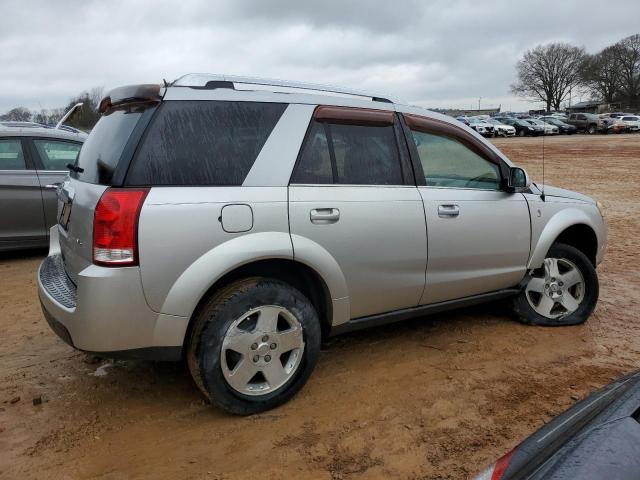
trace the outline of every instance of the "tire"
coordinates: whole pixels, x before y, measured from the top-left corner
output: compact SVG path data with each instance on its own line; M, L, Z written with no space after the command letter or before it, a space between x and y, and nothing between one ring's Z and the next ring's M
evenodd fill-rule
M587 133L591 135L595 134L597 130L597 126L592 124L587 127Z
M545 326L565 326L582 324L589 318L597 303L599 292L599 284L597 274L591 261L579 250L566 244L556 243L550 249L545 259L545 266L535 271L523 291L514 298L513 307L517 320L525 324ZM544 315L539 312L552 302L554 307L549 311L549 315ZM557 278L553 277L553 259L556 260L557 268L556 272ZM578 283L568 286L581 275L582 287ZM567 309L565 305L572 307L577 304L576 310ZM547 270L547 265L551 265L551 269ZM578 270L578 275L573 270Z
M520 130L518 133L518 134L520 137L524 137L526 136L526 132L524 130Z
M320 350L321 338L320 322L315 308L303 294L288 284L278 280L259 277L254 277L233 282L208 299L195 318L187 351L187 362L194 381L211 403L228 412L240 415L248 415L272 409L291 399L307 381L317 362ZM302 342L299 346L287 352L280 342ZM272 377L285 383L271 382ZM245 375L234 378L234 372ZM274 327L265 328L268 323ZM263 317L265 323L260 327Z

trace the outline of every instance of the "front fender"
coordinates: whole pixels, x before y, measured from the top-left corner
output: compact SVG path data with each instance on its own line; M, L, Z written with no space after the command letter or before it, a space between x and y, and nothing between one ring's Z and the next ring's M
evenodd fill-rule
M594 212L589 212L584 209L576 207L564 207L564 205L556 204L556 206L562 209L553 214L551 218L545 224L533 247L531 256L527 265L527 269L533 269L541 267L545 257L551 246L562 232L568 228L575 225L587 225L595 232L598 243L598 252L601 252L603 244L606 244L606 230L602 219L596 209L593 208Z
M194 262L179 276L170 289L164 301L161 311L166 314L190 317L201 299L213 284L227 273L241 266L255 261L267 259L293 259L293 250L290 235L286 232L260 232L237 237L218 245L205 253Z

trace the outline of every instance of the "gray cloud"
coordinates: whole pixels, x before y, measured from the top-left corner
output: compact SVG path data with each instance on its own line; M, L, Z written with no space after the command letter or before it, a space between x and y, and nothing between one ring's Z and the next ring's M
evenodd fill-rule
M198 1L164 2L143 1L93 1L3 1L3 27L0 31L0 113L17 105L48 108L63 105L71 96L94 86L112 87L124 84L172 79L188 72L210 72L272 77L335 84L383 92L425 106L472 106L481 95L483 103L514 109L528 108L530 104L509 95L509 85L513 80L515 63L524 50L549 41L567 41L595 51L639 30L640 3L634 0L610 2L580 0L519 2L509 0L479 1L344 1L326 0L315 2L240 0L225 2Z

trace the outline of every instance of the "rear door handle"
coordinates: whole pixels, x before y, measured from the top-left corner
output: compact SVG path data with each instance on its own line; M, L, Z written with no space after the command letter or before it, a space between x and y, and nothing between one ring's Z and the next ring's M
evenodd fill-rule
M459 206L455 204L442 204L438 206L438 216L443 218L456 217L460 214Z
M317 209L312 209L310 212L310 221L315 224L328 224L335 223L339 220L340 216L340 211L336 208L319 208Z

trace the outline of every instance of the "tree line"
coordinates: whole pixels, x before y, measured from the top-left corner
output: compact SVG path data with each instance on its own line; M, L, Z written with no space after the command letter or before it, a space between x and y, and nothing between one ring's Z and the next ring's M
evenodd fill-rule
M96 87L90 90L84 91L71 98L65 106L49 109L33 110L23 107L16 107L1 115L0 116L0 121L29 121L49 125L55 125L63 116L68 110L78 103L84 104L64 123L82 130L91 130L98 120L100 116L98 109L104 91L103 87Z
M516 65L517 77L516 81L511 87L511 91L516 95L544 102L548 111L561 109L561 104L567 101L572 92L584 92L594 99L607 103L620 103L624 110L640 110L640 33L625 38L594 54L587 53L584 48L565 43L552 43L538 46L526 52Z

